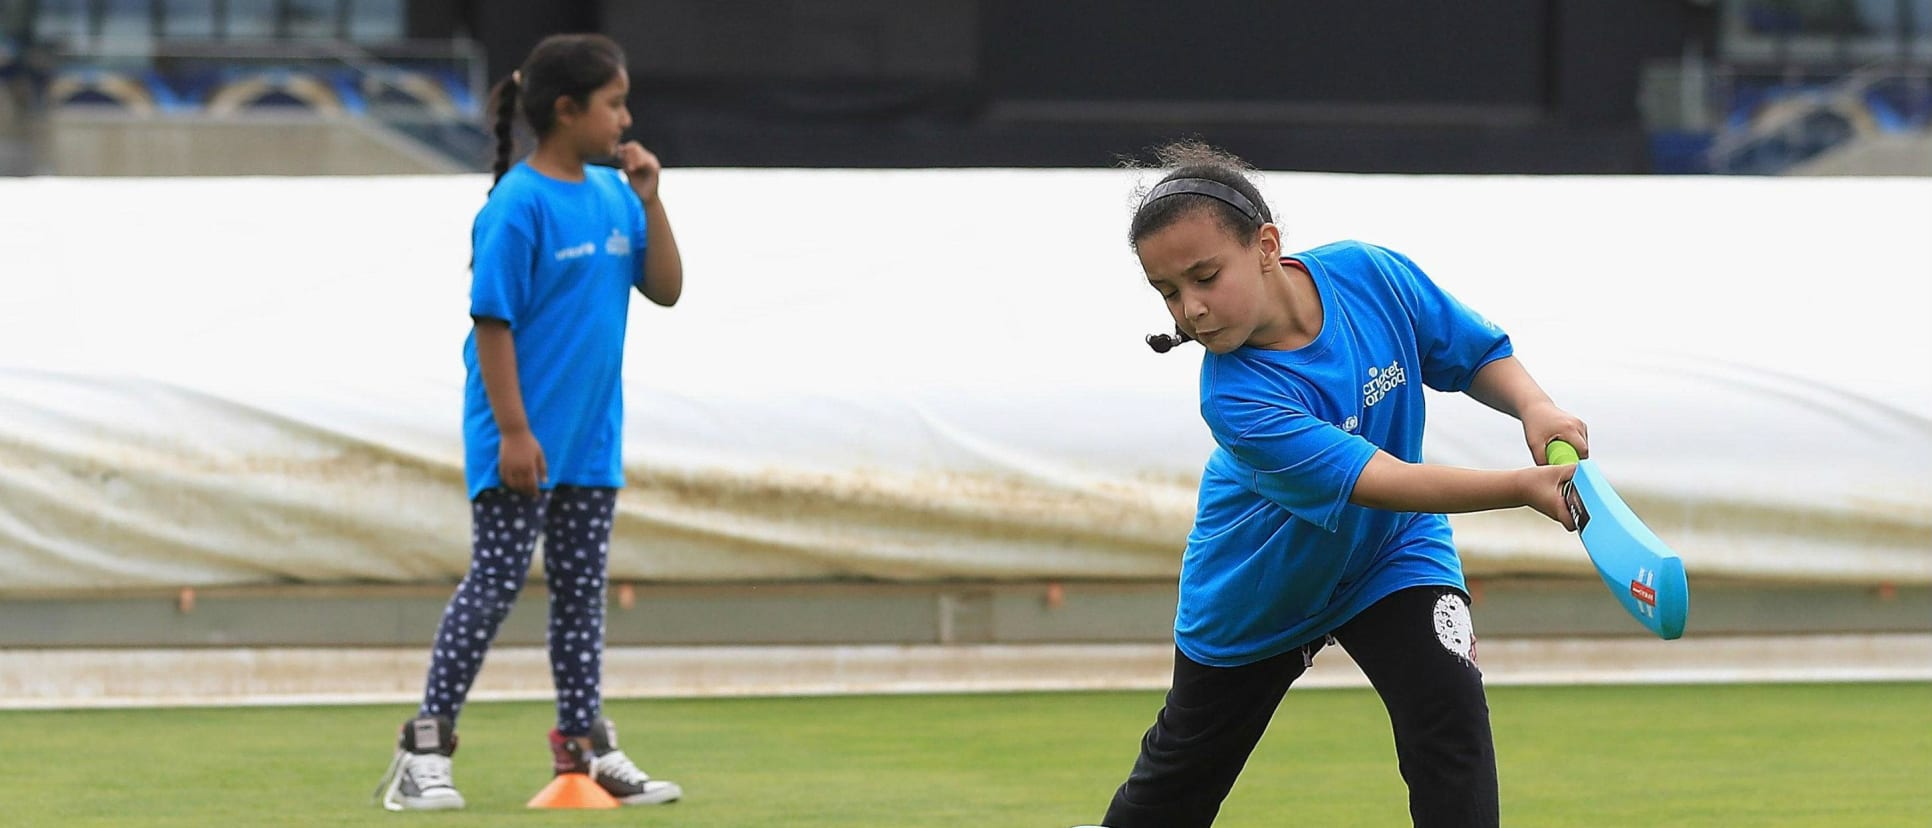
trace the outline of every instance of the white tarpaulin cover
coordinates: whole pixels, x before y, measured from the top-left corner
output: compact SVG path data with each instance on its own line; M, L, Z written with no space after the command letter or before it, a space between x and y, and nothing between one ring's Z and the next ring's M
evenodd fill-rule
M1139 340L1170 325L1123 242L1134 175L1122 172L671 170L663 191L687 261L685 300L669 311L635 300L627 362L627 475L610 565L617 579L1172 577L1191 517L1195 481L1212 443L1196 412L1197 347L1157 357ZM489 182L467 176L399 179L0 180L0 593L242 583L447 580L461 575L469 554L459 426L469 225ZM1590 424L1595 457L1635 508L1702 575L1932 583L1932 221L1932 179L1464 178L1269 174L1263 183L1294 249L1351 237L1396 247L1514 336L1520 356L1556 398ZM1456 518L1460 546L1474 573L1588 573L1578 542L1542 517L1523 510ZM1434 395L1427 443L1431 461L1499 469L1528 462L1520 428L1463 397Z

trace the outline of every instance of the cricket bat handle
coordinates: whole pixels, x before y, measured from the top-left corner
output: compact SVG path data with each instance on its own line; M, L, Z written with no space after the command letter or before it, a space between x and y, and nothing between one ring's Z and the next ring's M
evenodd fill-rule
M1575 464L1579 461L1579 457L1574 447L1565 441L1558 439L1551 441L1546 448L1546 457L1549 465L1562 465Z

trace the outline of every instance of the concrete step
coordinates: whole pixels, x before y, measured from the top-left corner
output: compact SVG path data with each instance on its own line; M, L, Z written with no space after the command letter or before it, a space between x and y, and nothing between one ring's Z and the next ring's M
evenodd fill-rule
M1087 690L1163 690L1169 681L1173 650L1168 644L963 644L703 647L619 646L606 650L604 689L608 697L682 697ZM412 703L419 699L427 661L426 646L371 648L19 649L0 651L0 709L374 703ZM1932 681L1932 633L1692 637L1670 642L1640 637L1483 639L1478 644L1478 659L1491 685L1897 681ZM491 651L472 700L548 699L553 695L546 654L538 647L510 646ZM1361 687L1367 683L1343 649L1325 648L1297 687Z

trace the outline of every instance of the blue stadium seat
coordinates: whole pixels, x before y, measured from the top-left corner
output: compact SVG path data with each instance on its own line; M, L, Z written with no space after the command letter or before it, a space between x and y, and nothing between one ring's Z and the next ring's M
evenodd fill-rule
M1864 101L1880 129L1890 132L1909 132L1932 128L1932 83L1910 81L1900 77L1874 84L1865 94Z
M140 77L159 111L165 113L186 111L198 108L198 102L182 95L175 89L168 79L152 68L143 72Z
M467 74L453 69L445 69L434 73L457 110L466 117L474 117L481 112L481 102L479 98L479 91L472 88Z
M367 98L363 91L359 82L362 73L352 69L343 68L325 73L326 81L342 103L343 108L347 113L359 116L365 114L367 107Z
M172 85L186 102L197 107L204 105L214 92L228 81L232 73L223 65L205 62L196 62L191 64L170 66L167 75Z
M1711 173L1709 152L1714 142L1714 136L1709 132L1682 130L1657 130L1650 134L1652 173L1675 175Z

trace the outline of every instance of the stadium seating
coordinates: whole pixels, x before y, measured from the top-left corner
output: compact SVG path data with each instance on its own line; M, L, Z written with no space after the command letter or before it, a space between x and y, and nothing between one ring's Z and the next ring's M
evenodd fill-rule
M335 79L298 69L278 67L264 70L252 69L237 70L228 81L215 89L203 107L208 114L219 116L262 110L305 111L327 116L360 110L360 96Z

